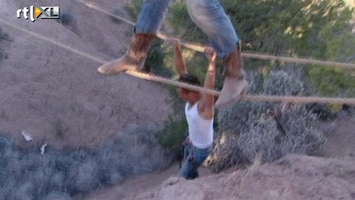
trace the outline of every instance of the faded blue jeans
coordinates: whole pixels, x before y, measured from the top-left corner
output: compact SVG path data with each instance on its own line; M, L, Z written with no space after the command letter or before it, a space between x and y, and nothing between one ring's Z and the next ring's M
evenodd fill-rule
M198 168L203 164L204 160L208 157L212 150L212 146L204 149L200 149L190 144L189 144L185 146L184 150L184 154L183 163L180 170L179 175L179 176L183 177L187 179L194 179L199 177Z
M219 57L224 58L234 51L237 45L240 41L231 22L220 3L219 0L186 0L187 9L191 19L208 37L211 43L212 47L216 50ZM143 0L140 14L137 21L136 29L136 33L147 33L156 34L160 29L163 23L170 4L173 0Z

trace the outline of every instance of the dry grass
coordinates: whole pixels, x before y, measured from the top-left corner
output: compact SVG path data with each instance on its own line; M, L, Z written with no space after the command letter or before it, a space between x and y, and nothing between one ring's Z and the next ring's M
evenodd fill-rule
M315 127L317 116L305 106L288 104L281 104L265 102L238 102L230 108L219 111L217 117L219 128L219 134L216 147L211 157L213 158L210 167L214 172L238 164L247 165L253 163L254 159L259 155L262 163L274 161L290 153L301 154L310 154L320 146L325 143L325 138L322 132ZM274 95L294 95L301 94L304 90L303 83L298 80L293 76L281 71L276 72L272 72L265 80L260 82L254 79L253 92ZM221 142L225 141L224 136L229 138L227 142Z
M155 133L158 131L150 126L137 126L129 132L123 133L111 141L103 145L96 149L81 149L62 151L51 149L50 145L44 155L41 155L38 148L34 148L24 152L20 152L16 147L16 143L12 140L4 136L0 137L0 158L1 162L0 183L0 199L69 199L72 197L82 197L100 188L107 186L120 184L125 178L163 169L170 165L172 161L172 157L157 144Z

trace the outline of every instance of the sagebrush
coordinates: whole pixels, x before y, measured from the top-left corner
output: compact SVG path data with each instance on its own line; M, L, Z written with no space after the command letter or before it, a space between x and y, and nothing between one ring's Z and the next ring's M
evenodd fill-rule
M258 155L262 162L271 162L280 158L289 153L304 154L310 154L314 150L324 143L326 139L321 131L317 129L314 122L318 119L317 115L305 105L285 103L257 102L247 102L243 101L237 103L226 109L219 110L217 116L218 126L218 130L216 146L214 151L208 160L210 168L214 171L218 171L236 164L251 164ZM304 87L303 83L292 76L282 71L272 72L262 79L252 79L251 83L253 84L251 93L256 93L270 95L302 95L304 91Z
M39 147L30 149L25 152L18 151L14 140L4 136L0 136L0 199L18 199L25 200L35 199L58 200L67 200L77 197L81 198L91 192L107 186L120 184L126 178L132 176L163 169L170 165L173 160L172 156L158 145L156 137L157 130L150 126L143 125L132 128L131 131L119 134L117 137L104 144L96 149L90 149L84 148L68 150L56 150L49 146L44 154L40 154Z

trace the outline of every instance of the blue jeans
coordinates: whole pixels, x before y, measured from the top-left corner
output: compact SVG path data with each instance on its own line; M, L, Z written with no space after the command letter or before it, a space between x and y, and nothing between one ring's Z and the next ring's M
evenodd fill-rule
M220 3L219 0L186 0L187 9L191 19L208 37L211 43L212 47L216 50L219 57L224 58L234 51L240 41L231 22ZM140 14L138 17L136 28L136 33L147 33L156 34L161 28L170 4L173 0L143 0Z
M204 161L212 151L212 146L208 148L202 149L197 148L190 144L185 146L184 150L184 154L183 163L179 173L179 176L181 176L187 179L194 179L199 177L198 170L198 168L202 165Z

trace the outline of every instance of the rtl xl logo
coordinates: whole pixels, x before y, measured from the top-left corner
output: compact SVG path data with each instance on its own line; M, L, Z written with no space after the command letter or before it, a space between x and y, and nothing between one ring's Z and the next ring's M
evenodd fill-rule
M25 20L30 19L33 23L37 18L44 19L59 19L60 17L60 10L58 6L31 6L28 8L29 7L25 7L22 9L18 9L17 12L17 18L21 18L21 16L22 14Z

